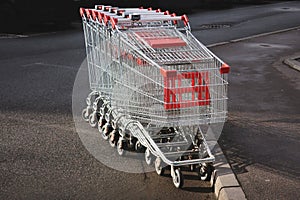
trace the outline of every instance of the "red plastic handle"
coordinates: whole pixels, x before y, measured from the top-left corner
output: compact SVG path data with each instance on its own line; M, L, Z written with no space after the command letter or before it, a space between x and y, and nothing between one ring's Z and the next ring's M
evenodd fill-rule
M170 15L170 13L167 9L164 13L164 15Z
M79 10L81 18L82 16L83 18L85 11L85 9L84 8L80 8Z
M175 17L176 15L176 13L172 13L171 16L171 17ZM177 25L177 21L175 20L173 20L174 25Z
M222 65L220 69L220 73L223 74L231 72L230 71L230 66L225 63L223 64Z
M117 15L122 16L122 14L126 11L124 10L117 10Z
M91 10L89 9L85 9L87 19L88 18L90 18L91 14Z
M99 12L98 13L98 21L101 21L103 18L104 14Z
M186 16L185 14L181 16L181 18L185 25L187 26L187 25L189 21L188 16L187 18L187 14Z
M115 13L116 10L118 10L118 8L113 8L111 9L112 13Z
M97 18L98 13L97 15L98 12L94 10L91 11L93 20L96 20Z
M118 19L116 18L112 18L114 17L110 18L111 24L112 24L112 28L115 29L118 22Z
M104 21L105 25L107 25L109 20L110 20L110 16L106 15L104 15Z

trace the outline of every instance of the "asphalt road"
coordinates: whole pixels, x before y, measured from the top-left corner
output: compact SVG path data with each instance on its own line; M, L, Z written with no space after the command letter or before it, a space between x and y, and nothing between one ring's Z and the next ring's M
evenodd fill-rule
M292 31L261 37L245 41L217 47L212 49L222 58L231 65L231 71L229 79L230 86L229 89L229 117L227 122L224 127L222 136L219 140L220 145L228 159L248 199L299 199L300 179L300 107L299 94L300 79L299 72L282 63L282 58L293 54L300 51L299 45L300 41L300 29Z
M209 44L223 42L254 35L288 28L298 26L300 25L299 19L300 17L300 6L298 0L293 2L284 2L275 4L251 6L229 9L225 11L221 10L211 11L200 11L197 13L189 15L192 30L194 35L198 38L205 44Z
M107 167L94 158L85 148L75 130L72 114L72 92L74 80L79 66L84 59L85 55L82 40L78 40L82 43L81 48L49 52L42 52L32 56L26 55L18 58L8 59L2 59L0 72L1 76L1 115L0 166L1 186L0 199L112 199L162 199L166 198L175 199L192 198L213 199L212 187L207 183L187 177L186 186L183 190L176 190L169 176L159 177L154 173L131 174L114 170ZM19 39L20 47L26 48L25 43L29 40L35 45L39 45L39 41L47 40L42 37ZM168 194L162 193L162 190L168 191ZM48 34L46 37L52 38ZM107 148L110 148L107 142Z
M174 188L170 177L159 177L154 173L132 174L117 171L109 168L97 161L83 146L75 130L72 115L72 94L73 84L78 70L85 57L83 34L80 25L74 24L73 29L33 35L17 38L7 38L3 36L0 40L0 116L1 120L0 155L0 199L80 199L84 198L89 199L184 199L192 198L214 199L214 195L208 183L196 180L191 176L187 176L184 189L178 190ZM298 2L292 2L272 5L253 6L220 11L201 12L190 15L190 20L196 36L204 43L208 44L270 31L300 25L299 16L300 6ZM212 24L223 22L226 16L226 21L231 23L231 27L218 29L197 30L197 26L204 27L205 24Z

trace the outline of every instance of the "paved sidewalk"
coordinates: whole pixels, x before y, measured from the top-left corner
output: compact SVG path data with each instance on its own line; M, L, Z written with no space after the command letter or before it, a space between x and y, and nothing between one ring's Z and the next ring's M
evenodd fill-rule
M300 72L299 72L282 63L283 59L300 51L300 29L288 32L255 38L212 48L212 50L231 66L229 93L229 117L228 121L225 125L223 133L219 141L220 145L227 157L246 195L247 199L300 199L300 108Z

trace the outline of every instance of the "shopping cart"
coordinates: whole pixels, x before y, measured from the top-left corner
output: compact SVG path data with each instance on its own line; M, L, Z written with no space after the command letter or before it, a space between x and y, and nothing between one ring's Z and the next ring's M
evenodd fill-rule
M124 155L126 151L145 152L145 162L150 165L154 162L156 172L161 176L166 168L170 168L174 185L178 188L183 186L183 176L181 170L188 168L197 171L202 180L210 180L213 168L214 157L211 152L201 126L219 123L224 123L227 113L227 75L230 68L195 38L191 33L189 22L186 15L177 16L166 11L138 8L118 8L109 6L97 5L92 9L80 9L83 25L85 39L90 88L92 91L87 98L87 106L82 113L83 119L89 122L92 127L97 127L103 138L109 141L110 146L117 147L118 155Z

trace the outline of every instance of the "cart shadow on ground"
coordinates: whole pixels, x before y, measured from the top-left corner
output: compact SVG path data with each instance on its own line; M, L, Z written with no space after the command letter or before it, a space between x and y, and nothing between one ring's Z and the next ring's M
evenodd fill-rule
M235 174L239 174L246 173L248 172L247 167L248 166L254 164L254 163L253 159L249 156L245 157L246 152L243 151L244 147L241 143L235 143L231 140L230 139L230 134L225 134L230 132L227 131L231 131L232 127L237 126L229 120L225 124L224 128L224 132L219 139L219 143L231 167ZM243 129L246 131L246 127L236 127L238 130L239 128L242 133Z
M199 193L211 193L214 191L214 187L213 186L209 186L203 187L203 185L211 185L209 184L203 184L203 180L202 182L199 177L195 171L190 171L189 169L182 167L182 171L184 179L184 184L182 188L180 188L181 190L190 192ZM170 179L172 180L171 174L171 170L167 168L164 173L164 174L160 176L163 178Z
M191 192L200 193L210 193L214 192L214 188L213 186L209 187L195 186L190 186L192 185L187 183L192 180L199 181L201 181L197 176L193 175L189 175L185 174L184 177L186 182L185 182L187 186L184 185L182 189L183 190Z
M299 174L296 169L294 165L288 166L284 164L279 160L275 159L279 154L280 148L274 148L279 145L286 146L284 143L289 143L289 139L283 140L275 136L269 138L271 134L275 131L270 127L266 127L261 124L247 124L243 122L243 120L236 121L234 120L228 120L224 127L223 133L219 139L219 143L232 169L236 175L248 173L247 167L254 165L258 165L262 168L264 168L267 170L274 170L285 175L289 177L296 178ZM297 119L288 119L289 122L296 123L298 122ZM284 121L286 119L280 119L280 122ZM289 144L293 147L295 145ZM277 169L283 169L280 171Z

